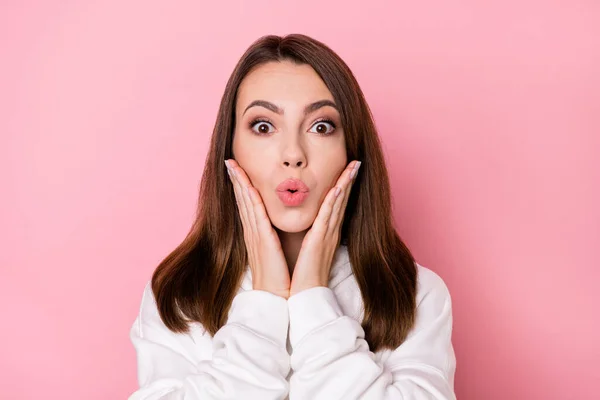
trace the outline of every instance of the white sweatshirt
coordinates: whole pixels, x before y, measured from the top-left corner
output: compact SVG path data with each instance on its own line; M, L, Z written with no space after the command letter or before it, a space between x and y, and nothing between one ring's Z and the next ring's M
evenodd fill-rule
M227 323L212 337L197 323L192 324L189 334L176 334L167 329L159 316L149 281L145 288L139 313L129 333L137 355L139 388L128 400L197 400L224 399L269 400L273 399L314 400L357 399L394 400L456 399L454 392L455 355L451 341L452 325L451 299L445 282L434 272L418 264L417 318L415 324L404 343L394 350L385 349L374 353L370 351L360 323L364 314L362 299L350 265L346 246L340 245L334 257L328 287L316 287L302 291L286 299L264 291L252 289L252 276L249 267L230 310Z

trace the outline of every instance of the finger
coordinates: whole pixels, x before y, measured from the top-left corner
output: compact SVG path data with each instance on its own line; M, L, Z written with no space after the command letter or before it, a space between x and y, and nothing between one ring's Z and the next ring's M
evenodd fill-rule
M338 195L336 197L336 190L340 187L335 186L330 189L325 198L313 223L311 230L317 234L322 235L319 237L323 237L328 233L329 222L334 205L337 199L341 193L341 187Z
M330 228L333 209L340 196L336 196L336 192L337 188L340 188L340 194L343 192L344 182L349 179L351 172L356 163L350 163L338 178L335 186L330 191L326 197L313 224L313 230L321 231L322 236L330 233Z
M336 220L333 224L333 229L337 229L340 233L344 221L347 205L352 189L352 182L348 188L343 195L339 195L343 198L341 206L338 211L334 209L333 213L336 213Z
M357 161L354 168L352 173L350 175L350 180L348 184L343 202L340 213L341 213L342 218L342 222L343 220L343 216L345 215L345 211L352 189L357 178L357 176L361 166L361 162Z
M231 167L228 171L230 177L233 185L239 212L242 222L245 234L249 235L253 232L244 198L242 193L242 189L238 179L236 179L235 173Z
M255 217L253 204L250 198L248 190L249 187L252 187L251 183L244 170L239 165L235 160L230 159L229 164L235 179L238 184L240 189L240 193L243 200L250 227L253 234L258 235L258 231Z
M330 232L341 229L345 210L349 197L353 183L356 177L357 169L360 165L358 161L356 161L348 165L348 167L342 174L338 180L337 186L342 187L342 192L335 201L332 212L332 215L329 221L329 226L328 228Z
M259 233L264 232L265 234L271 232L272 228L272 225L265 208L264 203L260 194L256 188L250 186L249 191L249 196L252 202L257 226Z

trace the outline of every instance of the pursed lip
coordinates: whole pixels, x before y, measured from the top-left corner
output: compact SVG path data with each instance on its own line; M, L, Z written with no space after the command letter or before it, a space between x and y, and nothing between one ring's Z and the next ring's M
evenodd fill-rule
M305 192L309 192L309 188L301 179L293 178L288 178L279 184L276 189L278 192L291 190L296 191Z

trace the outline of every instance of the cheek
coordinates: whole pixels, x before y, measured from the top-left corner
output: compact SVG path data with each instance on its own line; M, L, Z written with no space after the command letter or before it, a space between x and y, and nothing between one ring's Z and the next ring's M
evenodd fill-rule
M249 179L251 184L263 195L263 192L274 190L273 185L277 183L273 175L273 166L275 162L271 156L264 152L250 152L246 151L236 159L246 174Z
M240 164L246 173L251 185L256 188L265 202L265 197L268 196L270 191L275 190L271 186L273 185L272 178L267 171L269 171L269 168L265 168L262 164L257 163L256 157L252 157L249 162L244 163L243 166L240 162Z
M258 170L257 172L253 166L247 166L246 168L242 167L246 173L250 181L251 185L257 189L262 196L263 188L263 181Z
M328 170L323 179L324 185L326 186L324 190L326 193L328 189L336 185L336 184L343 173L346 167L346 165L342 162L337 162L335 165L330 165Z

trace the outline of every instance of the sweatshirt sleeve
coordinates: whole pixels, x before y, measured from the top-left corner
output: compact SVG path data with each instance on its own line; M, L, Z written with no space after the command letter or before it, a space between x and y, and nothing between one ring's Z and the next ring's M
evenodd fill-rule
M201 400L242 398L247 399L283 399L289 393L289 384L286 379L290 369L289 356L286 347L289 317L286 299L262 290L251 290L239 292L234 299L228 315L227 323L211 338L207 332L195 340L185 334L175 333L169 330L160 319L154 297L148 283L143 297L140 312L131 329L130 336L136 352L138 369L137 373L139 389L129 396L129 400Z
M361 324L355 319L344 315L332 289L324 287L315 287L296 294L288 299L290 323L290 341L293 351L291 358L290 400L300 399L325 400L343 399L396 400L455 400L454 388L455 356L451 340L452 323L451 300L447 287L438 275L428 269L427 287L423 287L417 298L417 316L415 324L405 341L394 350L386 350L386 357L378 357L370 350Z

